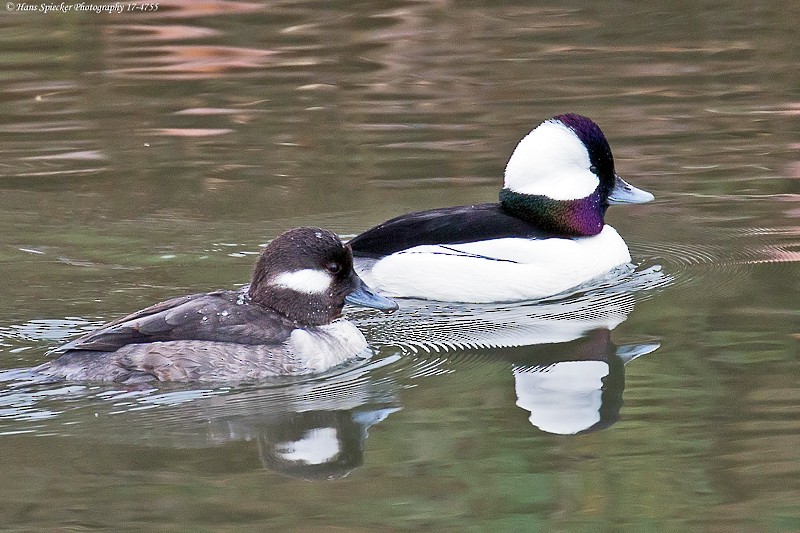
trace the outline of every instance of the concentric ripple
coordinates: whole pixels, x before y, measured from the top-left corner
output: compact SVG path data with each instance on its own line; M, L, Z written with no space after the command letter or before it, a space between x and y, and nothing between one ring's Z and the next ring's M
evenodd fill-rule
M724 291L745 282L759 265L772 265L787 271L796 271L796 263L800 262L800 235L796 228L750 228L723 230L716 228L702 228L692 242L672 242L664 240L631 243L632 253L645 264L660 263L673 276L676 285L693 285L701 283L707 291Z
M364 311L356 311L348 315L374 343L397 347L407 354L451 354L463 350L503 348L572 341L595 329L612 329L625 320L638 299L648 297L654 290L668 285L671 278L656 266L640 270L624 269L574 294L537 302L526 302L502 304L465 304L403 299L400 310L387 317Z

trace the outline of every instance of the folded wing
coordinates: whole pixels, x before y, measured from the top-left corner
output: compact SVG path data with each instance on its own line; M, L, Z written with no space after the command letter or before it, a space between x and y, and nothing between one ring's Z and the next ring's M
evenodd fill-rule
M544 238L554 236L538 229L535 225L510 215L504 211L499 203L474 205L446 208L407 214L392 219L362 233L348 242L356 256L377 258L420 245L457 244L512 237L525 238Z
M99 329L62 346L56 351L60 353L71 350L114 351L126 345L148 343L160 341L193 340L223 342L235 342L240 344L269 345L280 344L288 338L293 328L291 322L269 309L244 301L243 295L234 291L219 291L211 293L178 297L157 304L107 324Z

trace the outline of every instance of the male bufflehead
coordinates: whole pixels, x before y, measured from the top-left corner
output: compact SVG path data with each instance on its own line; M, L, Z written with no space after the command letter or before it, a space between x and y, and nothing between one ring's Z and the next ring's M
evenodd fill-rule
M374 288L390 296L477 303L534 300L564 293L631 261L630 253L624 241L612 227L604 224L604 214L610 203L642 203L652 201L653 195L630 185L616 175L610 147L600 128L589 118L575 114L564 114L545 121L519 142L506 166L504 187L499 194L500 202L438 209L401 215L362 233L349 242L356 259L356 270Z
M341 317L344 302L387 311L397 310L397 303L372 292L354 272L351 250L333 233L313 226L290 230L274 239L262 252L254 268L251 284L238 291L218 291L173 298L114 321L57 349L60 357L35 368L39 373L75 380L91 380L130 383L154 380L167 381L249 381L271 376L320 372L353 358L367 349L365 337L353 324Z

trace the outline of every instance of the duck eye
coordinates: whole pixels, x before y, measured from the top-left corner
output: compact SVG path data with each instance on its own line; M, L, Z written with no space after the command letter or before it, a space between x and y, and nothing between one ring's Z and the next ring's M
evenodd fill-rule
M326 265L326 270L332 274L338 274L341 270L341 266L339 263L331 262Z

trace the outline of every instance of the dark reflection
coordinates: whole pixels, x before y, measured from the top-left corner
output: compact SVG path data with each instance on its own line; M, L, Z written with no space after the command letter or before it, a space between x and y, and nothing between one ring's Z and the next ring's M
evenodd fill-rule
M618 346L611 341L611 329L592 329L576 339L563 342L547 342L522 346L477 350L464 350L436 358L441 363L434 369L421 364L431 376L441 373L444 368L458 371L461 366L490 362L508 364L513 375L516 405L529 413L528 421L535 427L544 432L562 435L572 435L592 432L610 427L620 418L625 386L625 366L635 359L659 349L660 343L646 343ZM566 327L580 327L573 322Z
M259 460L264 468L295 478L310 480L331 480L343 477L362 464L369 428L401 409L393 381L376 378L370 370L378 372L382 362L367 367L354 369L340 374L297 383L288 382L286 386L241 392L220 398L222 402L205 408L201 402L197 404L208 431L201 436L199 444L245 441L256 441Z
M122 389L96 385L48 381L25 368L0 372L0 434L35 432L49 435L76 436L91 442L101 438L100 445L119 444L174 448L240 447L242 443L253 443L252 449L263 467L291 477L310 480L339 479L362 464L369 428L400 408L392 381L368 377L368 370L378 368L380 363L306 381L279 380L248 390L226 388L208 389L170 385L157 389Z
M517 406L529 412L529 423L543 431L555 434L579 434L607 428L619 419L625 382L625 364L658 348L659 343L646 343L618 346L611 341L611 331L625 321L633 310L636 299L669 282L670 278L656 267L639 271L618 272L606 281L580 295L558 301L499 305L451 304L405 300L398 314L372 326L384 343L399 345L420 359L410 370L411 377L431 376L476 364L509 363L513 375Z
M363 406L358 409L330 411L310 411L288 414L258 432L259 455L264 467L293 477L314 480L336 479L346 475L355 468L362 465L368 428L382 420L400 407L371 408ZM253 425L246 428L251 431Z
M640 344L617 347L611 340L610 329L592 330L584 337L570 342L506 349L496 355L512 363L517 401L515 405L530 412L529 422L543 431L556 434L579 434L607 428L619 419L625 385L625 365L636 358L656 350L660 346L655 343Z

